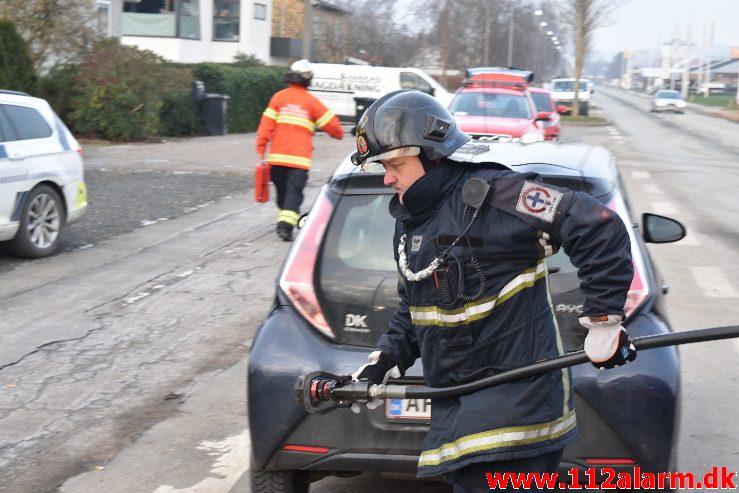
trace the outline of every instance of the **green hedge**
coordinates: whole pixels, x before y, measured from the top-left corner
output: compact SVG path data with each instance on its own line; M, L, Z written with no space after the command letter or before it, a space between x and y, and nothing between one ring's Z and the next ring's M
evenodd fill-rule
M116 141L132 141L161 136L179 136L196 134L203 127L201 112L192 100L191 87L192 80L203 80L207 93L229 94L229 132L247 132L256 130L262 113L275 92L285 87L283 80L287 68L262 66L251 60L241 60L233 64L202 63L193 65L167 62L151 52L119 44L115 39L107 39L96 44L80 65L66 64L54 67L38 82L39 95L47 100L77 136L92 138L100 138Z
M0 89L6 89L33 93L36 85L36 76L27 43L18 33L14 23L8 19L0 18Z
M261 115L266 107L272 95L279 90L287 87L283 80L287 69L283 67L226 65L210 63L197 64L193 69L193 77L204 82L206 93L213 93L226 94L230 97L228 123L230 132L251 132L257 129Z

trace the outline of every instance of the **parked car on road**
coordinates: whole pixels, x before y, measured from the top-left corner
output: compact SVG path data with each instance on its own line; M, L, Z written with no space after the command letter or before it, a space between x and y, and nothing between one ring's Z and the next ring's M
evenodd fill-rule
M432 407L429 401L391 400L375 410L363 409L359 415L343 408L324 415L307 414L303 405L292 399L296 377L318 370L348 375L366 361L397 307L397 272L392 249L394 222L387 209L394 190L383 185L383 173L360 173L347 157L322 189L297 236L280 273L274 303L253 340L248 363L248 412L252 441L252 492L308 492L308 483L328 475L349 476L365 472L414 475ZM612 370L598 371L590 364L573 367L576 409L580 433L577 442L566 449L559 470L611 467L617 472L629 472L638 466L645 472L674 471L678 422L679 361L675 347L645 351L632 363ZM547 183L586 192L622 216L631 237L635 275L627 298L625 325L633 337L671 332L661 302L665 290L655 270L644 242L664 243L679 240L685 234L682 225L671 219L645 213L641 231L632 215L612 154L603 148L571 143L543 142L527 145L516 143L475 144L490 149L478 158L481 162L492 160L523 172L538 172ZM566 352L580 349L586 332L577 321L584 300L574 266L562 251L547 259L551 296ZM402 378L389 382L420 386L424 381L419 361Z
M672 111L680 114L684 113L686 107L686 103L683 99L680 92L675 90L659 90L654 95L651 101L651 112L657 112Z
M465 80L463 85L456 93L448 108L460 129L476 140L491 141L518 141L530 143L544 140L544 131L538 126L539 122L550 119L548 115L538 113L528 89L528 81L526 77L513 73L485 72L481 70L470 71L471 76Z
M561 131L561 120L560 115L565 113L569 110L563 106L556 106L549 91L541 88L530 87L529 91L535 104L537 112L549 113L549 120L540 120L539 125L543 128L545 140L559 140L559 136Z
M9 251L20 256L35 258L49 255L56 250L60 233L63 227L76 221L84 214L87 206L87 193L84 176L81 146L45 100L33 97L21 92L0 90L0 241L7 241Z

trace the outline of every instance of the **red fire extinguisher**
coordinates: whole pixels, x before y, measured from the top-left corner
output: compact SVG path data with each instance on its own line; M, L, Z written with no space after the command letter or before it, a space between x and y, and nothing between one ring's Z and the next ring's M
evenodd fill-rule
M259 162L255 168L254 180L255 200L259 203L264 203L269 201L270 166L267 162Z

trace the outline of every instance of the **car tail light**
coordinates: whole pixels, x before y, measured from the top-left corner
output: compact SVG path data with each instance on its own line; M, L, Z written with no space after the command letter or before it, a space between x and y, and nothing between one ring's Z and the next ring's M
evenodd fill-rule
M313 453L324 454L328 453L331 449L324 447L309 446L301 445L284 445L283 450L289 451L293 451Z
M631 465L636 464L636 461L626 458L592 458L588 459L585 459L585 463L591 465Z
M644 261L639 246L636 241L633 234L630 235L632 259L634 274L627 296L626 302L624 308L627 319L650 295L650 288L646 272ZM617 196L607 203L607 207L617 213L621 218L629 230L631 227L631 220L629 216L625 205L621 196Z
M78 146L75 150L82 159L83 156L83 150L81 146Z
M318 254L327 223L334 207L325 195L320 194L299 234L298 235L287 259L283 273L279 281L279 286L289 299L297 311L320 332L331 339L336 338L325 318L315 292L314 275Z

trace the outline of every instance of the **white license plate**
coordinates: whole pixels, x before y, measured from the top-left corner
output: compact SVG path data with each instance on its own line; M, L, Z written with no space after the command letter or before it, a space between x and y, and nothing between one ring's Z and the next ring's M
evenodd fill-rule
M386 417L396 419L430 419L431 415L431 403L430 399L389 399L386 403Z

